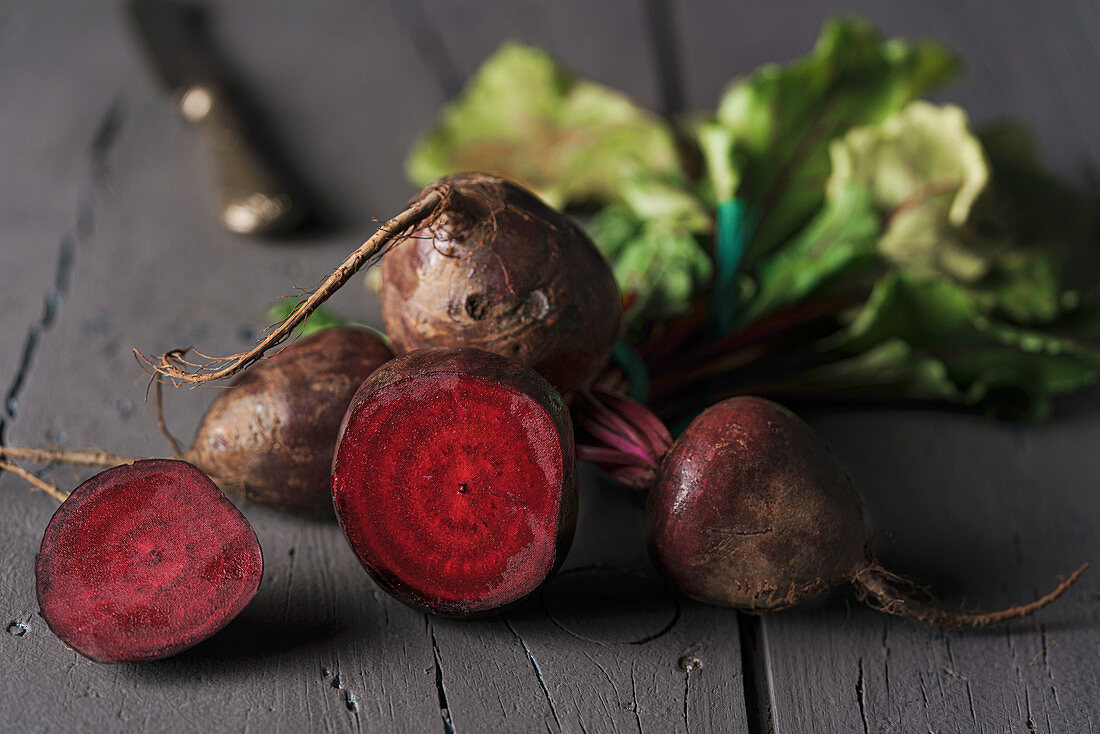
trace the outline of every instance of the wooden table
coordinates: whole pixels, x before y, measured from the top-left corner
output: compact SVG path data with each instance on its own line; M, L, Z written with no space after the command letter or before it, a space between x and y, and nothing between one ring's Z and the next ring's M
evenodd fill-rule
M115 3L8 0L0 10L0 385L4 441L33 446L67 442L150 456L164 453L131 346L157 351L191 342L215 353L233 352L251 341L273 299L318 280L412 194L402 175L403 153L468 74L506 37L544 45L578 70L663 109L712 107L725 80L762 62L786 60L809 49L824 16L842 9L868 14L890 34L935 36L961 50L971 69L967 81L945 94L983 120L1007 113L1038 129L1048 163L1075 181L1095 184L1100 152L1100 10L1093 0L874 2L640 0L487 2L320 0L304 3L257 0L220 4L215 24L224 48L272 119L274 135L342 224L330 233L273 245L223 233L214 225L209 166L192 135L154 87ZM675 598L665 591L645 559L641 506L622 491L586 472L578 535L564 570L536 600L503 618L467 623L428 618L393 601L367 580L334 522L306 521L248 505L267 558L266 578L254 603L219 636L175 658L145 665L96 665L62 646L36 614L33 559L55 502L7 474L0 476L0 629L0 726L4 731L511 732L735 732L1092 732L1100 728L1100 575L1095 568L1066 599L1030 622L978 633L938 632L885 617L858 605L846 588L809 607L757 619ZM1035 598L1083 560L1100 561L1100 414L1095 397L1065 400L1053 422L1040 426L1003 425L962 413L925 410L818 410L808 415L860 487L877 532L894 534L877 545L885 562L932 585L945 603L995 607ZM214 393L178 391L168 397L170 423L188 434ZM376 301L355 282L333 302L349 317L379 323ZM69 489L78 481L73 469L55 468L45 475Z

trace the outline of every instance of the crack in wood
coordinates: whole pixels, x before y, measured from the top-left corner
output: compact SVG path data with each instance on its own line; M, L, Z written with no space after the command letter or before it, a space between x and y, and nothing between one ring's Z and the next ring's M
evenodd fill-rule
M4 402L0 409L0 444L4 443L7 429L18 413L18 398L27 381L43 336L56 324L62 302L71 286L77 241L89 238L94 230L94 203L96 190L102 186L110 174L110 155L115 146L124 118L120 99L116 99L100 119L89 147L89 162L90 184L87 190L78 198L74 229L61 237L58 246L58 258L52 289L45 295L43 312L40 318L28 327L17 369L4 395Z
M864 682L864 676L863 657L858 658L858 676L856 684L856 692L858 705L864 734L869 734L869 728L866 713L866 702Z
M690 732L689 707L689 683L690 673L685 670L684 675L683 715L683 718L686 732Z
M96 188L102 185L109 178L110 170L110 156L117 142L123 125L124 117L120 98L116 98L100 120L92 139L89 149L90 169L92 188Z
M425 614L425 622L426 628L429 633L433 651L435 674L435 681L441 718L443 722L445 734L455 734L455 729L449 708L448 698L444 681L444 674L440 650L437 638L429 617Z
M672 615L662 627L635 640L607 641L585 635L575 631L559 620L556 613L548 599L548 592L556 589L554 583L561 582L572 576L593 573L621 574L625 576L632 576L648 579L647 574L634 570L612 565L591 564L572 568L559 572L553 582L542 587L539 593L539 602L549 621L564 633L577 639L604 647L611 645L645 645L654 641L671 631L679 621L682 615L682 606L678 596L670 591L667 586L662 586L664 597L672 608Z
M286 592L284 602L284 623L289 625L292 594L292 588L295 570L297 564L298 556L295 552L295 547L301 542L300 533L296 533L293 540L294 546L292 546L288 554L290 558L286 587Z
M737 611L737 620L739 633L742 673L742 681L746 710L747 734L770 734L774 731L773 724L773 716L764 649L765 644L762 626L763 622L760 616Z
M639 712L638 709L638 703L635 672L636 670L636 665L635 661L631 661L631 675L632 697L631 710L634 714L638 732L638 734L643 734L643 730Z
M891 652L888 642L888 634L890 623L890 619L884 619L883 623L882 646L884 651L883 666L885 688L886 700L891 700L890 672L889 667Z
M55 271L53 289L45 295L42 316L28 328L18 368L5 395L3 410L0 414L0 443L3 443L4 434L9 422L16 417L18 409L18 397L26 382L38 347L44 334L53 327L60 311L61 303L71 284L75 244L72 234L66 234L60 239L58 251L58 261Z
M528 646L511 622L507 617L504 621L506 626L516 638L524 651L534 670L539 684L544 694L559 732L562 731L562 725L555 705L537 660Z

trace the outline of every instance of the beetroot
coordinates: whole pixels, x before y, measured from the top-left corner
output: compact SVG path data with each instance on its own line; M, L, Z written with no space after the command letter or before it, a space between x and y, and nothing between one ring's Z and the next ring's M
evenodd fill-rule
M335 326L292 344L244 373L216 398L201 421L191 449L184 452L169 434L178 457L197 465L229 493L255 502L303 515L332 515L330 476L334 448L341 421L353 394L365 378L393 355L382 339L368 329ZM140 458L103 452L65 449L32 449L0 445L0 457L35 462L54 462L109 467L136 461Z
M295 328L361 269L383 261L381 300L386 329L398 352L433 346L473 346L513 358L537 370L565 395L591 382L607 363L620 326L621 308L618 286L606 260L578 226L518 185L484 174L468 173L446 177L423 189L403 211L385 223L307 296L284 320L275 325L247 351L194 363L184 359L188 349L175 349L153 357L134 352L152 375L176 385L197 385L231 377L260 359L267 351L290 336Z
M190 450L183 456L216 478L225 490L242 494L246 499L292 512L311 515L331 514L330 469L339 426L350 401L361 382L393 355L383 341L369 330L351 327L333 327L300 340L242 374L214 401L202 420Z
M398 242L382 262L381 306L387 332L398 352L431 346L473 346L514 358L535 369L564 394L590 381L606 365L619 328L621 305L617 283L606 261L586 235L568 217L546 206L533 193L505 180L481 174L462 174L445 178L420 195L442 187L448 191L442 215Z
M461 617L494 613L529 596L561 563L571 542L577 510L573 437L568 412L560 395L539 374L513 360L473 348L438 348L409 352L385 364L359 388L344 419L333 467L333 495L337 516L354 551L374 580L403 602L429 613Z
M37 593L41 614L52 631L65 643L92 660L108 663L147 661L171 656L212 636L238 614L254 596L261 580L263 562L259 544L249 523L210 479L190 463L155 458L109 469L83 482L61 505L46 528L36 566Z
M617 476L649 491L649 547L654 563L674 586L698 601L757 612L780 610L807 600L845 581L853 583L864 601L882 611L932 624L975 627L1011 620L1031 613L1056 600L1086 570L1083 566L1048 595L1032 603L990 613L947 611L910 597L911 583L882 567L869 551L869 535L856 490L815 433L788 409L758 397L734 397L706 409L670 447L667 433L644 407L621 396L603 394L583 401L578 417L595 446L580 446L579 454L608 468Z
M780 406L760 398L738 397L713 405L694 421L664 457L651 499L650 549L657 565L673 583L701 601L757 610L779 609L796 604L852 576L867 563L865 548L869 539L860 502L852 483L831 458L825 446L799 418Z

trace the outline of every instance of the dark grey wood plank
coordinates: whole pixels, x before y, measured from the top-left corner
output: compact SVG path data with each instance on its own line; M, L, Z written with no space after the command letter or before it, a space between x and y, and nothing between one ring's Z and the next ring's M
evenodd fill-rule
M441 0L393 1L414 39L419 33L424 43L441 44L443 49L421 47L421 52L431 58L442 88L449 91L457 80L463 80L505 41L516 40L535 45L548 51L568 66L586 76L630 94L654 109L660 105L659 72L644 7L639 0L607 0L598 4L576 0L547 3L536 0L502 3L479 0L475 2L452 3ZM426 36L417 26L431 26Z
M956 414L926 412L817 415L814 422L861 488L875 530L894 539L876 544L887 566L927 583L946 605L990 609L1035 599L1082 562L1096 559L1100 545L1094 526L1096 455L1091 449L1100 437L1100 422L1092 409L1041 428L1000 426ZM778 731L913 731L1087 731L1100 716L1096 696L1100 585L1091 572L1060 602L1031 621L983 632L942 632L889 619L860 606L846 589L812 610L781 613L764 620Z
M129 346L158 350L190 342L219 353L246 345L272 299L318 279L411 194L400 172L404 152L453 87L507 36L545 45L579 71L626 90L654 107L662 101L643 3L423 4L445 54L424 53L403 5L330 0L299 6L251 1L217 6L217 33L293 160L342 217L343 229L277 247L224 235L213 223L209 162L155 91L132 51L117 4L13 3L0 12L0 141L6 174L0 182L0 389L16 378L25 336L42 317L42 297L56 292L57 265L69 236L74 259L59 311L36 348L8 439L32 445L65 440L138 453L162 453ZM294 519L246 506L266 551L267 575L256 602L221 635L175 659L145 666L99 667L64 649L36 615L32 584L34 551L54 503L3 474L0 489L8 511L0 514L0 626L26 624L0 639L0 728L12 731L134 730L443 731L721 731L746 729L737 616L669 596L647 565L640 504L587 475L578 538L563 573L541 595L503 619L469 623L427 619L382 595L362 573L335 524ZM898 542L880 547L884 560L934 585L947 601L997 606L1035 596L1080 560L1095 559L1095 411L1080 409L1046 429L1016 429L943 413L820 413L812 418L862 487L877 529L893 531ZM760 627L766 653L756 662L769 681L778 731L1022 730L1089 731L1096 717L1097 585L1088 576L1082 588L1031 626L972 636L929 632L845 605L843 592L810 609L768 617ZM1094 117L1097 8L1084 0L1045 8L1017 3L992 14L975 2L913 6L861 3L890 33L929 33L956 43L969 57L972 79L953 93L980 118L1009 111L1039 125L1051 160L1073 177L1097 155L1089 124ZM790 2L771 5L677 3L675 17L691 106L710 106L723 79L760 61L786 59L810 46L826 5ZM169 416L178 433L187 435L213 394L200 391L169 394ZM377 320L375 300L349 285L335 305L358 320ZM70 488L78 479L71 469L55 469L47 475Z
M450 711L456 730L527 731L708 731L745 728L737 618L733 613L677 599L653 573L646 558L643 512L638 499L585 473L577 538L564 569L537 597L500 621L475 625L439 620L432 623L440 647Z
M105 183L98 168L97 123L108 122L113 99L101 87L90 85L79 74L61 73L59 66L110 41L106 38L76 38L68 40L41 36L48 19L31 12L31 3L9 3L0 12L0 67L9 71L0 76L0 153L4 175L0 177L0 274L4 275L0 296L0 321L5 337L0 345L0 425L11 420L17 410L23 375L32 364L44 334L58 313L60 295L67 289L78 245L89 237L99 190ZM99 140L109 139L109 126ZM72 115L73 109L82 109L82 115Z
M224 729L422 731L451 726L458 731L657 729L683 731L714 721L737 722L742 715L735 617L696 607L683 609L645 568L640 507L612 489L608 506L588 504L578 541L580 563L607 565L597 573L605 614L632 620L627 638L603 639L607 622L591 630L570 579L588 580L583 570L504 620L464 623L427 619L382 595L360 570L335 524L300 521L257 507L245 507L266 551L266 579L255 602L222 635L174 659L144 666L104 667L87 662L58 643L36 616L31 581L34 549L54 504L5 475L2 489L14 496L3 534L16 559L0 577L0 597L25 634L5 636L3 699L19 702L7 725L13 730L70 730L76 726L177 731ZM196 150L196 141L157 96L130 51L118 16L93 16L37 32L98 38L90 50L75 49L84 65L111 69L89 96L113 95L113 137L100 157L94 235L87 238L88 255L79 260L63 308L27 377L22 399L26 409L11 426L10 441L34 446L57 441L97 445L141 455L165 452L143 397L145 382L128 354L132 344L153 351L191 342L216 353L239 349L262 323L263 307L295 283L312 283L370 230L369 217L387 215L411 193L400 178L401 159L419 120L426 124L441 102L416 57L394 64L407 37L396 31L387 10L342 3L259 15L259 6L234 4L218 14L219 35L233 40L231 58L274 122L275 137L293 143L291 153L351 219L346 230L297 246L273 247L220 233L212 221L208 162ZM200 391L168 393L168 413L178 433L186 434L213 395ZM341 293L336 305L356 319L377 320L374 303L354 286ZM299 35L303 26L332 45L323 70L311 65ZM67 488L79 481L72 469L59 468L46 475ZM705 662L689 676L678 664L689 653ZM348 69L361 69L361 96L350 93ZM644 644L630 645L678 621L672 631ZM28 691L22 683L31 672L46 682ZM88 105L82 101L66 114L80 118ZM390 42L360 43L379 33ZM621 591L637 607L623 609ZM555 622L542 606L558 609Z

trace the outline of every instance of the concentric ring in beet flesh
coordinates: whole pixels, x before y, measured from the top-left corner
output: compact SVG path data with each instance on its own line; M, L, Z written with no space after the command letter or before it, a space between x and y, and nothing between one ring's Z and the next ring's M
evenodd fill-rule
M514 603L538 588L559 564L571 539L576 511L575 476L571 427L563 401L543 378L518 362L474 349L451 348L414 351L389 362L367 380L351 403L334 461L333 490L337 515L355 552L375 580L402 601L431 613L466 616L490 613Z
M82 483L57 510L45 531L36 565L37 594L42 616L57 637L81 654L97 662L136 662L168 657L210 637L236 616L254 596L262 577L262 556L255 533L247 520L208 477L191 464L182 461L154 459L108 469Z

